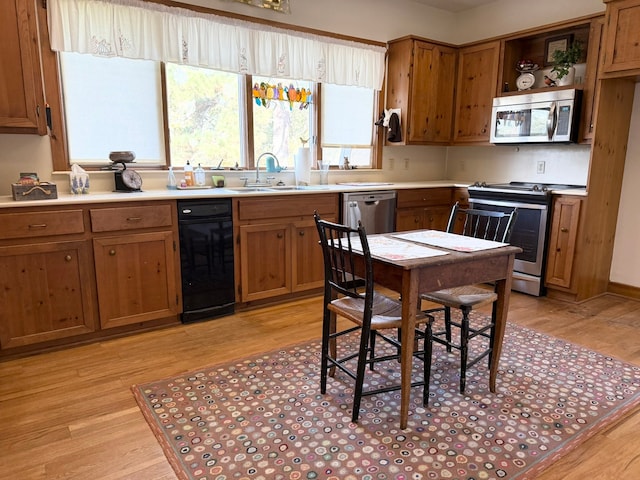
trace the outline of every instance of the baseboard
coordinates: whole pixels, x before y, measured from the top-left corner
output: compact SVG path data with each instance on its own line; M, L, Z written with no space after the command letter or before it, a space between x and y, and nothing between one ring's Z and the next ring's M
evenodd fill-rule
M609 282L607 290L610 293L616 294L630 298L640 300L640 287L631 286L613 282Z

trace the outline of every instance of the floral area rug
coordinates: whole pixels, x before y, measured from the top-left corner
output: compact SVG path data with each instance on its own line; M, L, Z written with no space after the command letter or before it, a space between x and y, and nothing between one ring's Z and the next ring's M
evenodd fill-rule
M470 479L530 479L563 455L640 403L640 368L536 331L508 324L495 394L489 393L486 361L469 370L465 395L459 394L459 355L446 353L443 346L434 345L434 364L432 372L429 407L422 407L421 387L413 389L407 430L399 429L399 391L363 397L359 422L351 424L352 380L341 374L329 379L325 396L319 390L319 342L297 345L223 364L205 367L166 379L132 387L136 399L179 479L365 479L369 480ZM391 362L388 367L380 366L367 379L370 385L399 380L398 365ZM415 360L415 377L421 377L421 361Z

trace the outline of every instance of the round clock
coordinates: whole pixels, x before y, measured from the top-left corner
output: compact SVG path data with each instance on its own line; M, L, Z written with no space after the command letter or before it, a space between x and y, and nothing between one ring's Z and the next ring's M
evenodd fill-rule
M125 186L133 190L140 190L142 183L142 179L140 175L134 170L125 168L122 172L122 180Z
M517 87L519 91L530 89L534 85L535 81L535 77L532 73L526 72L520 74L516 80Z

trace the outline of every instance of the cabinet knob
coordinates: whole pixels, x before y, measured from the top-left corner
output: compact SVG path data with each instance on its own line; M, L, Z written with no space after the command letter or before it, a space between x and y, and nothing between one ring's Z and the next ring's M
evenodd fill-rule
M556 248L556 252L561 252L561 248L557 247L559 248Z
M561 232L566 233L568 232L568 228L564 227L563 226L560 230Z
M70 262L72 260L72 256L68 254L65 257L65 261Z
M300 230L299 232L299 236L303 236L305 235L305 231L304 230Z
M116 254L116 253L115 249L111 249L109 252L110 257L111 256L115 256Z
M283 239L283 235L281 232L277 234L277 238L281 239L282 237Z

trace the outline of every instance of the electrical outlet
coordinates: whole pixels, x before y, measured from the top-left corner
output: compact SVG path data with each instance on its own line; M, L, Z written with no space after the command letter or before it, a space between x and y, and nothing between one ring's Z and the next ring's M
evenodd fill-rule
M466 164L465 160L460 160L459 165L461 173L466 171Z
M394 170L395 163L395 159L394 158L390 158L388 162L388 169L390 170Z
M405 158L404 161L404 170L408 170L409 168L409 158Z
M537 174L544 174L545 172L545 161L537 161Z

